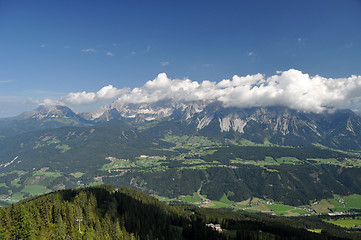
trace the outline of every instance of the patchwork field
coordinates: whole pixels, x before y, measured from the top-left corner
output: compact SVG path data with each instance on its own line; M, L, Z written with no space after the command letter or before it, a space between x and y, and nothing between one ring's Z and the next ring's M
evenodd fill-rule
M231 209L235 211L260 212L281 216L292 216L324 214L335 212L343 212L352 209L361 209L361 196L357 194L343 197L336 195L331 199L323 199L315 204L314 203L308 206L297 207L281 204L283 203L274 203L273 201L256 198L252 198L241 202L230 201L224 193L223 197L218 201L207 199L207 196L195 192L192 196L183 196L171 199L164 197L158 197L159 200L166 202L182 202L208 208L222 208ZM340 199L344 199L346 207L339 201ZM339 221L340 225L342 223L347 224L349 221ZM355 222L350 220L350 224ZM354 225L359 225L357 221ZM337 210L343 210L341 211L335 211Z
M342 227L351 228L360 228L356 226L361 226L361 217L344 217L342 218L334 218L323 220L326 222L337 225Z

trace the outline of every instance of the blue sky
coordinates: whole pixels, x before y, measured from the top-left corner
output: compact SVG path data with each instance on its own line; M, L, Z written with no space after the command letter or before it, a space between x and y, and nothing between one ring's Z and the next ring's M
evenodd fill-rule
M28 99L58 99L70 92L95 92L107 85L112 85L118 89L140 87L164 71L169 78L186 78L200 82L207 80L218 82L224 79L231 79L233 75L243 76L260 73L269 76L276 74L276 71L299 70L312 76L319 75L328 78L346 78L352 75L361 75L361 0L314 0L296 1L292 0L218 1L104 1L92 0L32 1L0 0L0 117L12 116L37 106L28 103ZM94 105L74 105L75 109L87 111L94 109ZM106 102L96 102L100 106Z

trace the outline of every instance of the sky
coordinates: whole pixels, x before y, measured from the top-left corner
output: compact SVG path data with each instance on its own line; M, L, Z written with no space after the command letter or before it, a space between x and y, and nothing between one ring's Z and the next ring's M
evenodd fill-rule
M64 104L77 111L91 111L116 99L126 102L146 102L169 98L184 100L218 100L229 106L260 106L273 104L284 105L297 109L318 112L327 107L347 107L361 110L361 0L300 0L206 1L156 1L64 0L60 1L28 0L0 0L0 117L13 116L32 109L39 105Z

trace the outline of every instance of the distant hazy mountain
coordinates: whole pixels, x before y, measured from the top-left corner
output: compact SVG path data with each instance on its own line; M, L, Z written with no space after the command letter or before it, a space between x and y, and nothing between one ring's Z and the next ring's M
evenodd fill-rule
M350 110L337 110L332 112L314 113L308 113L284 107L260 107L246 108L224 107L220 102L185 102L179 103L171 101L163 101L147 104L121 104L116 101L109 105L104 106L91 113L76 114L70 109L64 106L55 106L50 108L40 107L31 112L27 112L15 117L0 120L0 136L7 136L40 129L46 129L67 126L84 126L102 123L115 119L120 119L128 121L138 127L145 124L142 130L156 137L161 137L167 134L198 134L210 137L225 138L241 137L257 143L269 142L280 145L299 146L305 146L317 143L334 148L346 150L361 150L361 116ZM150 126L146 125L150 122L155 122Z
M84 126L92 124L79 115L75 113L69 108L65 106L59 106L47 107L41 106L32 111L23 113L15 117L9 118L0 119L0 136L9 136L17 134L36 130L45 129L55 128L65 126Z

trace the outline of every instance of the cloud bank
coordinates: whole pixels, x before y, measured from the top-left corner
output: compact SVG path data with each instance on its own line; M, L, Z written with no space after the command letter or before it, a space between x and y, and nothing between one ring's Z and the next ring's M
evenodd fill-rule
M318 75L311 76L295 69L291 69L286 71L280 72L268 78L261 74L242 76L233 75L232 79L225 79L219 82L205 81L199 82L188 79L169 79L165 73L160 73L156 78L145 83L142 87L131 89L126 88L122 89L118 89L110 85L102 88L98 92L94 93L81 92L69 94L56 101L48 99L38 101L38 104L54 103L59 104L74 105L89 104L109 99L116 99L119 104L138 103L151 103L167 99L175 101L191 101L195 100L206 101L220 101L227 107L247 107L270 106L284 106L303 111L312 112L320 112L326 109L333 108L346 108L352 105L357 105L361 100L361 76L357 76L353 75L347 78L325 78Z
M123 88L125 89L118 89L112 86L113 85L109 85L102 88L96 93L90 92L71 92L65 96L62 97L58 100L54 100L49 98L45 99L29 99L30 102L39 105L84 105L91 104L111 99L114 99L120 95L129 92L129 89Z

